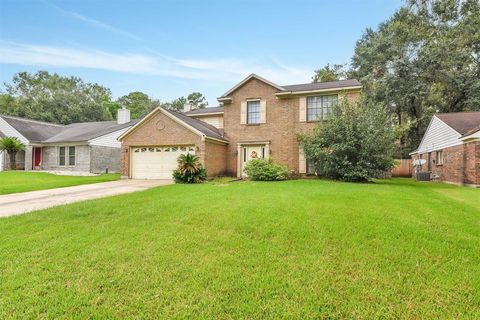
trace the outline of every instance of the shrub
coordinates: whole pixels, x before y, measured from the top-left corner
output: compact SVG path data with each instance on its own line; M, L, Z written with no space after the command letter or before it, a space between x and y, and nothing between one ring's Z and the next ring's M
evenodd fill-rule
M279 181L288 179L288 172L287 168L281 165L275 163L270 159L251 159L245 167L245 171L250 179L258 181Z
M177 161L178 165L177 169L173 173L173 177L176 183L201 183L207 179L207 173L206 169L202 167L197 156L190 154L183 154L185 155L180 155Z
M301 144L305 154L306 158L314 161L317 175L334 179L355 182L366 182L372 178L383 177L394 167L393 152L395 148L396 133L388 114L383 106L362 100L356 103L350 103L345 99L340 99L339 103L333 106L333 114L328 120L320 122L312 133L300 136Z

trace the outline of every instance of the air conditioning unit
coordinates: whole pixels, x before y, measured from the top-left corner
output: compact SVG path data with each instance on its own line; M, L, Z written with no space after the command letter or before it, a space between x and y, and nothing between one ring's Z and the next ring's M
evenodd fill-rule
M416 175L416 180L419 181L430 181L431 179L431 173L429 172L418 172Z

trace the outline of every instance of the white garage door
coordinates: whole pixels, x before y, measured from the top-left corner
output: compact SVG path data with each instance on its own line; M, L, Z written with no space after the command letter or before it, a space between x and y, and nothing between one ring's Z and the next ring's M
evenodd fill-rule
M177 167L177 158L182 154L190 153L195 155L195 150L194 146L173 146L165 147L157 146L155 147L136 147L132 149L132 166L131 164L132 172L132 178L137 179L172 179L172 173Z

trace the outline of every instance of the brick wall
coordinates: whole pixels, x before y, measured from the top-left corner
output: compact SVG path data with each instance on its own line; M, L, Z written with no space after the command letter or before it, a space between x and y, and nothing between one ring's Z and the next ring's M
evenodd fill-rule
M206 141L205 144L204 163L207 169L208 177L212 177L221 176L226 174L227 150L227 146L223 144L220 144Z
M298 173L299 165L299 146L297 138L298 133L311 131L319 122L299 122L299 96L294 96L280 99L275 96L277 89L257 79L253 78L235 91L230 96L232 99L231 103L226 103L224 110L224 127L225 137L229 140L229 144L227 148L227 170L229 174L237 175L237 168L238 160L237 156L238 144L248 141L270 141L270 155L273 160L288 167L290 171ZM241 102L247 99L258 99L266 99L266 123L255 125L240 124ZM359 97L360 91L347 93L347 98L352 101Z
M431 173L439 176L440 181L448 182L458 184L465 184L480 185L480 142L469 142L464 144L443 149L443 164L436 164L436 151L431 152ZM421 158L427 160L426 164L422 166L422 171L428 171L428 153L423 153ZM420 155L411 156L414 160L420 158Z
M201 163L207 168L208 176L211 177L225 173L226 152L225 154L226 146L207 141L203 141L199 135L162 113L158 112L145 122L142 126L138 128L125 138L122 142L120 162L120 171L123 176L130 176L130 148L141 146L158 146L181 145L195 145L196 149L196 154L199 158Z
M76 156L75 161L75 166L68 166L68 156L65 160L67 165L63 166L58 166L58 146L48 146L42 147L42 154L41 169L44 170L70 171L85 172L90 172L90 150L89 146L85 145L75 145L75 152Z
M19 153L18 151L15 157L16 166L17 170L24 170L25 168L25 162L26 152L24 151L20 151ZM6 170L10 170L10 156L5 150L3 155L5 160L4 167L3 169Z
M107 168L108 168L109 173L120 172L120 149L111 147L99 146L90 146L90 172L95 173L105 173Z

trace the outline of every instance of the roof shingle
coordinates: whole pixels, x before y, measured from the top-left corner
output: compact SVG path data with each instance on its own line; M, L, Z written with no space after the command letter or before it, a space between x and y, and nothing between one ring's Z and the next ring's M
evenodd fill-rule
M355 79L350 79L348 80L342 80L329 82L309 83L301 84L287 85L281 86L287 91L294 92L305 91L309 91L329 89L342 88L358 86L361 86L360 82Z
M183 113L186 115L198 115L214 113L222 113L224 112L224 108L222 107L207 107L207 108L191 110Z
M115 121L88 122L84 123L75 123L68 125L63 125L44 122L16 117L0 115L8 124L14 128L27 139L32 142L50 143L87 141L103 135L123 129L134 125L139 120L133 120L124 124L119 124Z
M218 130L217 128L207 123L188 116L184 114L163 108L163 109L183 122L204 134L208 137L228 142Z
M472 112L468 112L446 113L440 113L436 115L439 119L451 127L455 130L462 135L464 135L470 132L473 133L476 129L480 127L480 111L474 111Z

